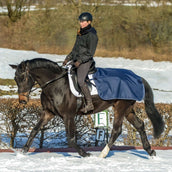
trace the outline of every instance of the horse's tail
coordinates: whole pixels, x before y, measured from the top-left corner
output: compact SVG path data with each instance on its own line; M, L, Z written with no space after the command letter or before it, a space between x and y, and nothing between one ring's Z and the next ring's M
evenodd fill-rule
M153 94L152 90L150 86L146 80L142 78L143 83L145 88L145 98L144 96L145 109L148 116L152 123L154 131L154 138L159 138L161 134L164 130L164 122L161 115L157 110L154 103Z

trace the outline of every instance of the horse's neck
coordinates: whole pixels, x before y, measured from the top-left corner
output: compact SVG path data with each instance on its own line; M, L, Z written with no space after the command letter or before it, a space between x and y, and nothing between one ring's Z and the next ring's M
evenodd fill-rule
M58 72L57 70L57 73L47 69L43 69L44 68L40 69L36 69L31 72L36 82L41 86L45 84L47 82L54 79L54 78L58 77L58 75L60 76L62 72Z

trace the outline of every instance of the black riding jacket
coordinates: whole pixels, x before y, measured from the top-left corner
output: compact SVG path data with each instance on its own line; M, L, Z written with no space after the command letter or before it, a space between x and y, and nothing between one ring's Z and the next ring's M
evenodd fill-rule
M74 46L71 52L66 58L66 60L73 60L75 62L77 61L81 63L85 63L89 61L91 61L94 65L95 63L93 59L93 55L94 56L98 41L97 33L95 29L89 25L85 28L79 30L81 31L78 32Z

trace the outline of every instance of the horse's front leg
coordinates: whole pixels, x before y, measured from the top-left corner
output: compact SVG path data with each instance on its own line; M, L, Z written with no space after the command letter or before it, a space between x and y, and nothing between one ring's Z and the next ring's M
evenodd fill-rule
M76 149L80 156L81 155L82 157L86 157L91 155L77 145L77 142L76 129L74 118L75 117L67 117L65 118L64 119L65 126L66 130L66 133L68 141L69 148L70 147L72 147Z
M43 111L43 114L42 112L41 117L39 121L36 125L32 130L28 139L27 142L23 148L23 153L27 153L33 141L33 140L41 128L42 127L48 123L54 116L51 112L47 111Z

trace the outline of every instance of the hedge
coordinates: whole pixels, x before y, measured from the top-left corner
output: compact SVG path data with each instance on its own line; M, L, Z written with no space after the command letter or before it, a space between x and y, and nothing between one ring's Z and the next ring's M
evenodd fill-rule
M31 130L35 125L39 119L42 110L40 100L34 99L30 101L27 105L23 105L19 104L17 99L0 99L0 139L1 141L6 134L10 139L10 147L21 147L23 146L21 141L24 137L26 141ZM147 133L150 142L152 146L172 146L172 137L170 134L172 127L172 104L161 104L163 103L156 104L157 109L162 115L165 122L165 129L162 135L159 139L154 139L152 135L152 127L151 123L146 114L143 103L136 103L134 108L137 116L143 120L145 124L145 129ZM43 128L41 130L36 138L37 140L37 147L41 148L44 147L54 147L67 145L67 140L65 134L65 130L63 122L60 117L57 116L53 119ZM75 121L77 126L78 139L78 143L82 146L94 146L95 142L96 129L94 127L94 115L87 115L85 116L80 116L76 117ZM138 133L134 127L125 119L123 125L123 132L117 142L124 145L141 146L141 142L140 137ZM113 118L113 109L109 111L110 126L109 124L109 135L112 128Z

